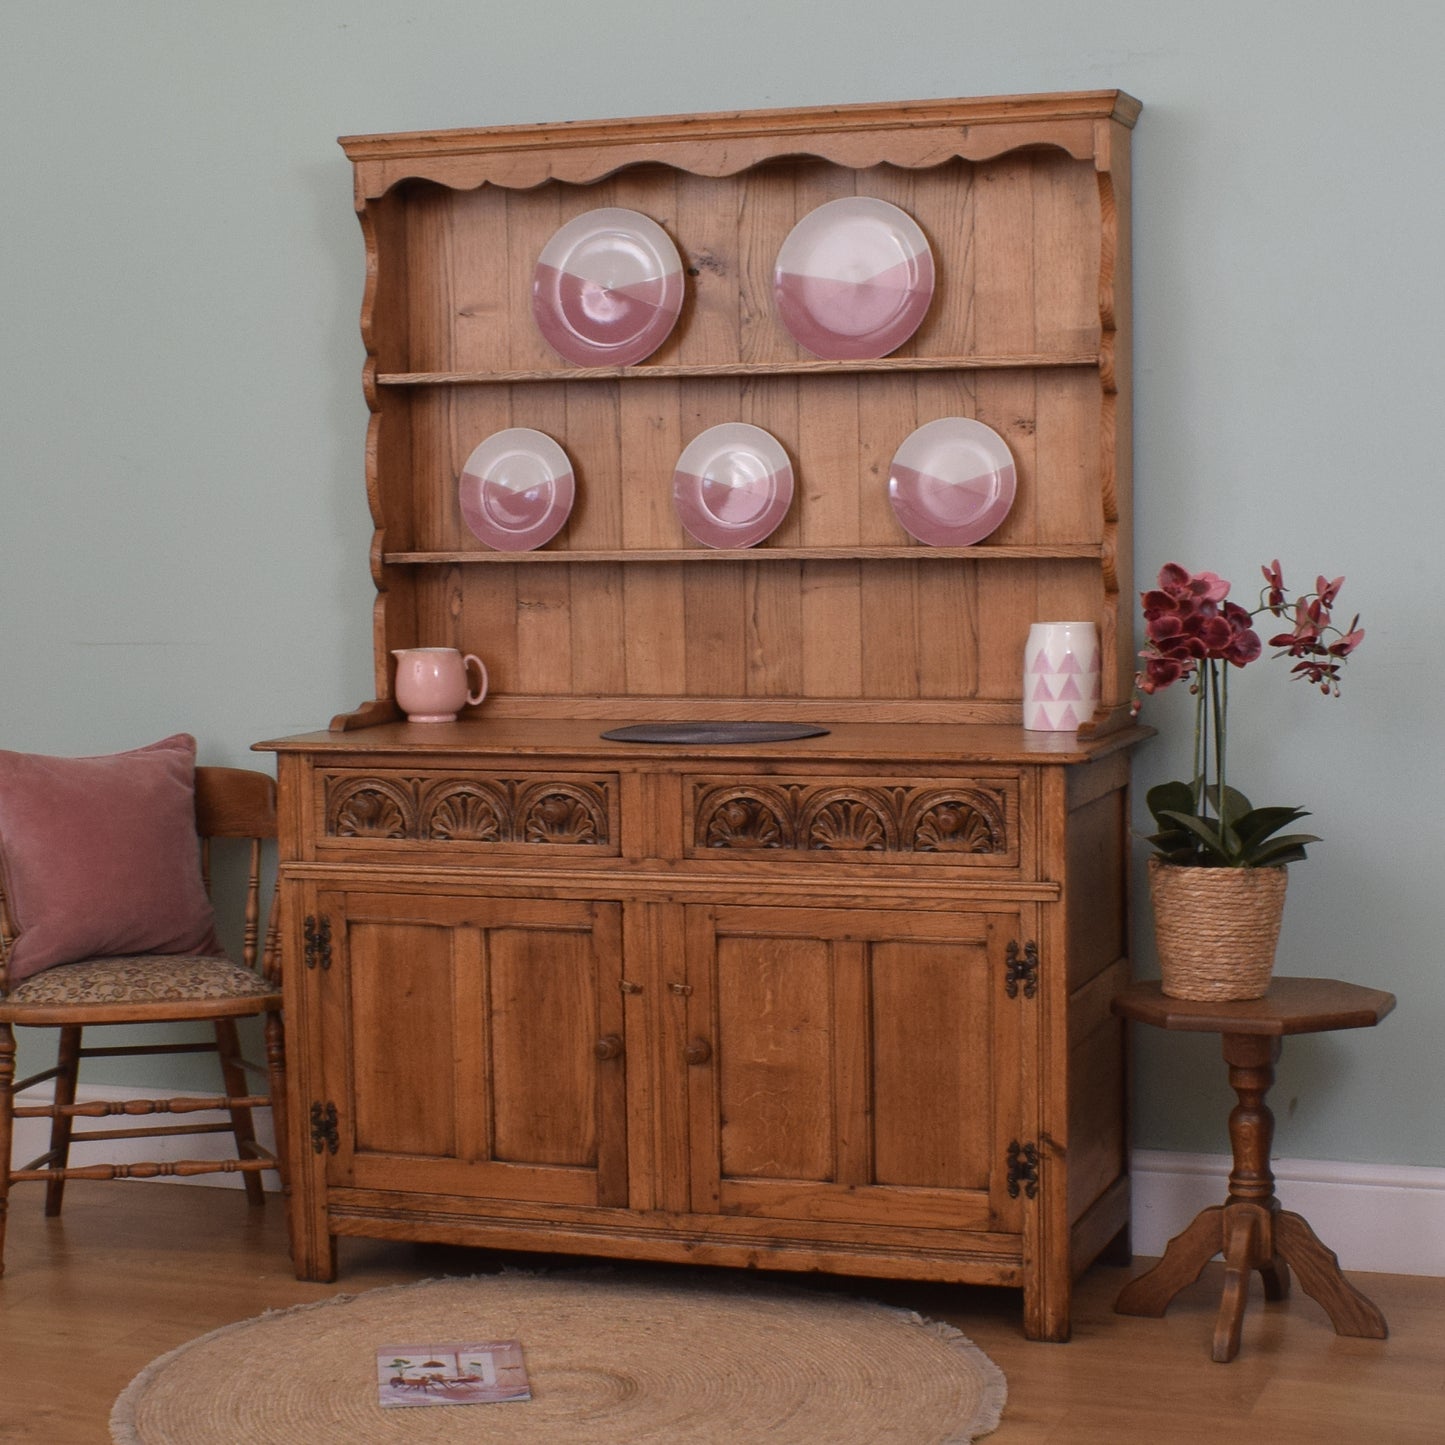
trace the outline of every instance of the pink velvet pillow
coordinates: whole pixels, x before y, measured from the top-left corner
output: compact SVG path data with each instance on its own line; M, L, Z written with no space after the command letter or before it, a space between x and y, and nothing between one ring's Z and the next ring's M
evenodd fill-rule
M195 738L182 733L132 752L75 759L0 751L0 870L16 936L8 961L11 984L52 966L96 956L153 953L221 954L213 912L202 881L194 799Z

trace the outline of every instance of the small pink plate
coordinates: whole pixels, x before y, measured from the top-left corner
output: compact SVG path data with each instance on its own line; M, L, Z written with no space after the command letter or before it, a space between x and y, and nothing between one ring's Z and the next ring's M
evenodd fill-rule
M630 366L644 359L657 349L672 331L682 306L684 289L683 267L676 246L657 222L639 212L613 207L589 211L562 226L543 247L534 271L532 303L534 317L543 337L561 357L579 366Z
M1002 438L988 426L967 417L947 417L927 423L910 434L894 455L889 472L889 499L897 520L910 535L927 544L942 547L970 546L988 536L1006 519L1015 498L1017 481L1014 459Z
M546 434L527 428L512 428L493 433L474 448L463 467L458 490L461 513L466 526L478 538L499 551L522 551L534 549L555 537L567 520L576 494L572 463L560 445Z
M794 485L793 471L785 449L769 432L749 424L733 422L711 427L692 441L679 457L673 479L674 507L685 530L698 541L715 548L741 548L754 545L770 535L782 521L791 503Z
M795 225L777 254L774 275L774 297L782 323L796 342L820 359L851 360L883 358L913 336L928 310L934 287L934 261L925 235L910 215L887 202L871 197L846 197L818 206Z

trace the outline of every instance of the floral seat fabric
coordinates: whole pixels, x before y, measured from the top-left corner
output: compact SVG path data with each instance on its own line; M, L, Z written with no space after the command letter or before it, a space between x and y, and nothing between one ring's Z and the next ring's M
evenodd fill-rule
M279 994L279 986L224 957L193 955L135 955L96 958L50 968L18 983L3 1000L7 1007L139 1003L167 1003L261 997Z

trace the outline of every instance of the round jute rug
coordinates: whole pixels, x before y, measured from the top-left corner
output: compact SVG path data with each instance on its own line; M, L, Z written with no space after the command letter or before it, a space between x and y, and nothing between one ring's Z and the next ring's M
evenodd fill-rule
M510 1445L852 1445L964 1445L996 1427L1007 1391L999 1368L954 1328L878 1303L729 1277L644 1278L608 1270L549 1274L514 1272L399 1286L278 1311L216 1330L156 1360L123 1391L111 1414L111 1439L126 1445L366 1445L372 1442L484 1441ZM431 1408L383 1408L378 1401L376 1350L396 1343L519 1339L533 1398Z

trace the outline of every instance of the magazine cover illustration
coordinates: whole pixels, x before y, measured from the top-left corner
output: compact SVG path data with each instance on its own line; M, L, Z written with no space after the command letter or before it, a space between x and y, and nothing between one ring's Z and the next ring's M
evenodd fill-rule
M404 1407L469 1404L531 1399L520 1341L510 1340L501 1342L391 1345L378 1348L376 1356L379 1403L384 1407Z

